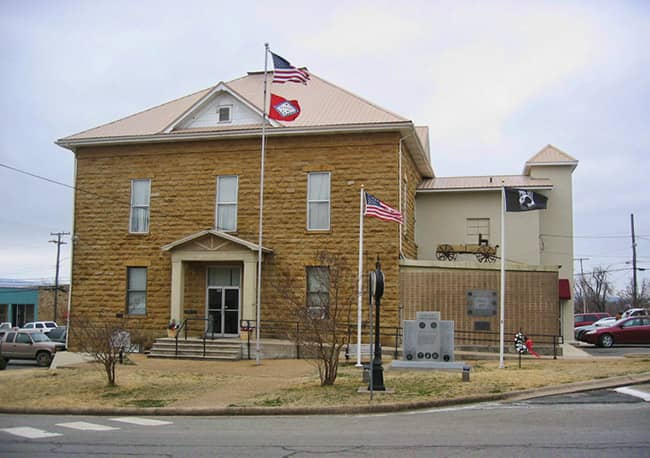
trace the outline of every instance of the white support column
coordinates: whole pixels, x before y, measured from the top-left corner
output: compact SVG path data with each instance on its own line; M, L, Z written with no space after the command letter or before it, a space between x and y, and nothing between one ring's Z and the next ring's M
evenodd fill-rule
M257 260L251 260L249 261L244 261L243 281L242 304L241 319L246 320L256 320L256 296L257 274Z
M180 322L182 314L183 308L184 284L184 263L180 260L172 260L171 296L171 314L170 318Z

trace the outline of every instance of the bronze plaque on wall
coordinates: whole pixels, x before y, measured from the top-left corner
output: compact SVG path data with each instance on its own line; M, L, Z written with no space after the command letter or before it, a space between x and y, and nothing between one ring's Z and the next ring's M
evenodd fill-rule
M471 316L495 316L497 313L497 304L498 300L496 291L490 290L471 290L467 292L467 314Z

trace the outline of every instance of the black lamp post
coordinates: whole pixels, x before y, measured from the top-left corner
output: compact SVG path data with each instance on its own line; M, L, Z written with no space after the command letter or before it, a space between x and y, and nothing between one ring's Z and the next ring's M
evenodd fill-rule
M383 377L382 356L380 338L380 301L384 291L384 276L381 267L379 256L377 259L375 273L375 290L374 295L376 310L375 341L375 347L374 356L372 364L372 371L371 386L368 388L372 391L385 391Z

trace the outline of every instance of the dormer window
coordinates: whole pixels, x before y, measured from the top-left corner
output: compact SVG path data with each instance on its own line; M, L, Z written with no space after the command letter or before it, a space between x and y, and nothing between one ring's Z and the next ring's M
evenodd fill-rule
M217 119L219 123L228 123L232 121L231 114L232 108L231 104L226 106L218 106L217 109Z

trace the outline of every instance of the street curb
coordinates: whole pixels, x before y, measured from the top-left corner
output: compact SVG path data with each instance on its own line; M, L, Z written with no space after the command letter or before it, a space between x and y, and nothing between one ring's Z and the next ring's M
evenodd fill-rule
M640 374L628 375L596 380L501 393L437 400L376 405L356 406L304 407L252 407L198 408L163 407L159 408L44 408L12 408L0 407L0 414L76 415L102 416L115 415L160 416L265 416L350 415L388 413L445 407L486 402L503 401L518 401L547 396L583 392L646 383L650 383L650 372Z

